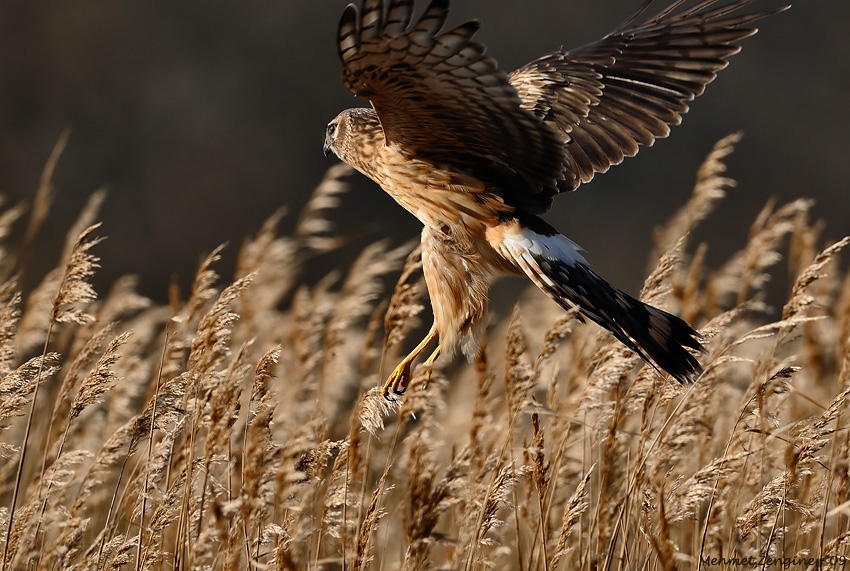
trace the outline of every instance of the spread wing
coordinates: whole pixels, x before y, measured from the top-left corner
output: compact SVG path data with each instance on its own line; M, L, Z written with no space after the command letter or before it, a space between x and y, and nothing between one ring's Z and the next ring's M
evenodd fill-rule
M678 124L688 108L687 102L693 100L740 49L736 42L758 31L750 25L758 19L787 7L768 12L745 14L736 13L754 0L738 0L716 7L717 0L703 0L688 8L683 8L684 0L676 1L654 17L637 22L652 0L648 0L638 12L617 29L599 41L574 50L550 54L511 73L509 79L518 92L524 109L562 134L567 141L566 173L559 190L571 190L638 151L639 145L651 145L655 139L668 136L670 125ZM547 210L553 196L542 193L536 196L537 208Z
M365 0L361 10L350 4L344 12L338 30L338 48L343 67L342 81L356 95L369 99L379 118L388 145L395 144L406 154L430 160L494 183L506 193L515 193L518 201L527 201L533 196L554 194L563 177L565 155L563 139L556 131L521 107L522 102L506 73L498 69L495 61L484 54L484 47L472 39L479 26L475 20L441 33L448 13L448 0L433 0L418 21L411 26L413 0L373 0Z

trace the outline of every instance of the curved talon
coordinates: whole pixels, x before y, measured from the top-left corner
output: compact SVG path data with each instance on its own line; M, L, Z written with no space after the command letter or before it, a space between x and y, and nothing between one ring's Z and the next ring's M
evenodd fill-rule
M381 392L383 397L388 400L392 400L390 393L399 395L404 393L411 378L410 368L413 361L427 346L430 342L437 338L436 328L433 325L425 337L398 365L387 379L382 388ZM431 364L437 357L440 351L439 346L425 362L427 364Z
M410 380L410 361L406 360L399 364L387 379L382 388L382 396L388 400L392 400L390 393L399 395L404 393Z

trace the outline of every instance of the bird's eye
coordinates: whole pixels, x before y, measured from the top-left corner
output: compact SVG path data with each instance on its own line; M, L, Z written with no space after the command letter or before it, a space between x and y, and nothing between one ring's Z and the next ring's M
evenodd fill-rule
M337 133L337 124L335 123L329 123L326 130L327 136L334 139Z

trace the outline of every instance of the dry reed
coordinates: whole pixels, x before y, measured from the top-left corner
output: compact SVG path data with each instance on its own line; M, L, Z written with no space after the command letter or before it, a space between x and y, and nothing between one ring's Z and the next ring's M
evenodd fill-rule
M301 278L310 258L337 247L348 238L335 236L325 214L344 201L346 167L332 168L301 216L292 237L276 235L283 211L276 213L240 249L235 279L223 283L216 270L220 248L205 257L186 300L175 289L167 306L140 297L127 277L100 298L89 283L97 267L97 211L105 196L96 192L70 232L58 266L24 297L14 276L25 270L35 236L49 219L53 172L68 138L65 133L48 159L19 251L8 245L25 210L15 205L0 212L0 505L0 569L525 569L844 568L850 545L850 456L847 401L850 390L850 277L838 258L850 238L822 246L822 226L808 221L809 201L765 205L740 250L714 270L706 266L706 244L688 244L694 226L711 223L710 211L733 185L723 163L741 136L722 139L704 161L688 204L658 231L642 298L685 315L705 336L704 372L694 385L682 387L646 364L597 328L529 290L505 323L493 323L476 362L416 366L407 394L396 402L385 401L375 387L421 330L420 315L427 306L418 251L379 243L367 246L350 267L308 286ZM787 242L791 289L780 310L768 308L768 281L776 272ZM388 275L399 278L394 289L386 287Z

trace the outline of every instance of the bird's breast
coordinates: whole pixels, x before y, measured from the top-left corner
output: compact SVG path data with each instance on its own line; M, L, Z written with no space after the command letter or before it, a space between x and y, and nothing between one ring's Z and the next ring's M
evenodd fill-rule
M408 157L390 144L377 153L372 172L367 174L403 207L429 228L438 232L482 236L488 226L496 223L500 212L506 211L507 207L499 196L489 191L483 182L469 175L424 160Z

